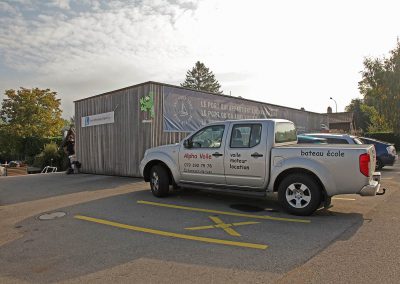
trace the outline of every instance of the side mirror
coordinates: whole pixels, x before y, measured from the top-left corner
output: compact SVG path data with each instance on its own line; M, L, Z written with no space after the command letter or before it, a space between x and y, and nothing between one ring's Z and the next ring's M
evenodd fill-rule
M184 140L183 145L184 147L189 149L190 147L191 149L192 144L190 140L189 139L185 139L187 140Z

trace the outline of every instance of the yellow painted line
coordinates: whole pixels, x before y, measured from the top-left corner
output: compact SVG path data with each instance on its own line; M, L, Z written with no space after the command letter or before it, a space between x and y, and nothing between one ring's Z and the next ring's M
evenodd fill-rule
M233 226L239 226L248 225L257 224L261 222L253 222L249 221L251 222L242 222L232 223Z
M158 230L147 228L129 225L115 222L86 216L79 215L75 215L74 218L81 220L92 222L119 228L157 235L176 238L197 241L208 243L220 244L224 245L241 247L265 250L268 246L267 245L250 243L225 240L211 238L194 236L190 235L176 233Z
M218 225L215 225L222 229L227 233L230 235L235 236L241 236L240 234L233 229L232 229L230 224L226 224L219 218L215 216L210 216L208 217Z
M336 197L332 197L332 199L337 200L345 200L350 201L354 201L357 199L352 198L348 198Z
M224 211L214 210L199 208L183 206L168 204L153 202L140 200L136 203L163 207L178 209L193 211L201 212L218 214L225 215L236 216L250 218L269 220L281 221L292 222L307 223L311 223L311 221L309 220L304 219L284 218L261 215L246 214L233 212L228 212Z
M205 225L207 226L202 226L192 227L184 228L187 230L200 230L209 229L220 228L220 226L218 225ZM224 225L233 226L240 226L247 225L258 224L261 222L255 222L249 221L251 222L239 222L230 224L226 224Z
M184 228L187 230L198 230L213 229L217 227L214 225L208 225L206 226L202 226L192 227Z

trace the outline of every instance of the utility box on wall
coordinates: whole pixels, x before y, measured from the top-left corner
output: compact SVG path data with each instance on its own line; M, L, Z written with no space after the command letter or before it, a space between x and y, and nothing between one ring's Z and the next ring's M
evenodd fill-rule
M234 119L261 118L285 118L294 122L300 132L319 131L322 124L327 124L327 115L315 113L223 95L219 95L155 82L148 82L141 84L75 101L76 149L77 157L82 165L81 171L87 173L140 177L139 164L144 155L145 150L152 147L179 142L189 134L207 123Z

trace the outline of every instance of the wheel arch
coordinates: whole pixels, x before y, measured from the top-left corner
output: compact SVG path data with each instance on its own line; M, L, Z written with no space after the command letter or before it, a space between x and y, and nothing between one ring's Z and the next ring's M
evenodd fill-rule
M174 178L172 173L170 169L167 164L160 160L153 160L149 162L148 162L144 168L143 172L143 176L145 181L148 182L150 181L150 172L153 166L158 165L159 165L165 168L166 169L169 176L170 180L169 179L170 184L174 184Z
M290 168L281 172L275 180L273 188L273 192L277 192L280 184L286 177L292 174L304 174L309 176L315 180L319 186L322 192L323 200L324 202L328 196L327 193L326 189L320 178L314 173L312 171L302 168Z

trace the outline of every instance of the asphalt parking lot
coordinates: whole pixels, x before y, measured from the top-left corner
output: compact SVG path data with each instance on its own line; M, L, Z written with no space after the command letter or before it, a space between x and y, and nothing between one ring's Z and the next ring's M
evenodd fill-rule
M274 196L264 200L192 190L181 190L173 193L167 198L156 198L151 195L148 185L137 179L80 174L74 175L55 174L0 178L0 279L2 283L29 282L41 283L62 282L165 282L227 282L242 283L291 282L295 281L311 283L330 282L356 282L363 279L390 282L400 277L399 272L386 273L382 270L375 270L373 276L351 272L351 265L362 257L368 263L377 261L382 257L388 270L400 257L400 250L396 245L396 232L400 232L399 223L394 210L399 211L396 200L400 199L400 165L396 165L382 170L382 186L389 188L386 196L362 197L355 195L337 196L333 201L333 207L327 210L323 209L308 217L291 216L282 211ZM371 226L379 226L388 232L377 232ZM365 240L360 241L365 230L371 230ZM386 238L390 238L383 243L377 242ZM350 251L358 246L357 252Z

